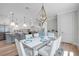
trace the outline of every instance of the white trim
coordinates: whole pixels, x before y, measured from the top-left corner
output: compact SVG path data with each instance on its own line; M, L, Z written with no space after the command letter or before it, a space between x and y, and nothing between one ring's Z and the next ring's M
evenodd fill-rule
M78 47L79 49L79 45L75 42L74 42L62 41L63 42L72 44Z
M78 18L78 36L79 34L79 17ZM79 49L79 35L78 37L78 42L77 45ZM78 10L77 16L79 16L79 9Z
M66 13L75 12L73 11L78 11L78 9L72 9L70 10L59 12L58 11L57 15L61 15Z

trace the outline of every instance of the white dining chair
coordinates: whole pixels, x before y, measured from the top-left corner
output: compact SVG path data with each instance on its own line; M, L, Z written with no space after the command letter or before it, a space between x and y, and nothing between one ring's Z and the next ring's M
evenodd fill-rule
M18 39L15 39L15 42L16 46L19 56L37 56L38 55L38 51L35 51L34 49L34 51L28 47L24 45L21 41L18 41ZM33 52L34 52L34 53L33 54Z
M54 39L54 32L48 32L48 37L53 37Z
M35 37L39 37L39 33L35 33L34 36Z
M59 36L57 40L52 43L53 45L52 44L51 49L50 56L53 56L60 46L61 40L61 36Z
M61 38L61 36L56 39L57 40L52 41L51 46L46 46L40 49L39 48L38 54L44 56L54 56L55 52L57 51L60 46Z
M26 56L23 46L19 40L17 39L15 39L15 42L18 54L20 55L18 56Z

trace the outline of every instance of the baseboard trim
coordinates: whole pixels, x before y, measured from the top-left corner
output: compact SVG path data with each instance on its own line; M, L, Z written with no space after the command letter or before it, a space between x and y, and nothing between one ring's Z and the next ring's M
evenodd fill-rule
M74 42L70 43L72 42L63 42L61 43L65 43L73 45L79 48L78 44L76 43L72 43Z

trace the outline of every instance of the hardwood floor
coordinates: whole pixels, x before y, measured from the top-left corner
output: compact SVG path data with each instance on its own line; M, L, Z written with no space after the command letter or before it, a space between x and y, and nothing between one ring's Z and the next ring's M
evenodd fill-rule
M71 52L75 55L73 56L79 56L79 51L78 47L72 44L63 42L62 44L61 42L61 46L64 50L65 51Z
M0 41L0 56L16 56L17 54L17 52L15 44L8 44L4 41L6 40L2 41Z
M18 55L15 44L6 44L5 41L0 41L0 56L14 56ZM66 51L70 52L70 51L74 53L75 56L79 56L79 52L78 48L74 45L67 43L61 43L61 47Z

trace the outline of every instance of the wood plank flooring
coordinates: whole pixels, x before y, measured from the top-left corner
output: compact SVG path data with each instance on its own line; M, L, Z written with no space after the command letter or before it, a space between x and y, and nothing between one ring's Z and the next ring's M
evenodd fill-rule
M79 56L79 51L78 47L69 43L67 43L63 42L62 44L61 42L61 46L65 51L72 52L73 52L74 56Z
M0 41L0 56L14 56L18 55L17 51L16 46L15 44L8 44L4 41L6 40L2 41ZM66 43L61 43L61 47L66 51L72 51L73 52L75 56L79 56L79 52L78 48L74 45Z
M16 56L17 54L17 52L15 44L8 44L4 41L0 41L0 56Z

